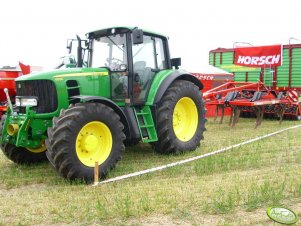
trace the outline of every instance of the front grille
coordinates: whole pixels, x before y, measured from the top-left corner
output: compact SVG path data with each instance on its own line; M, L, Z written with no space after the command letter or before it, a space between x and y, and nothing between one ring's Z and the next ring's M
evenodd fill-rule
M52 112L56 110L58 106L58 101L57 94L55 86L53 82L49 80L32 80L30 81L17 81L16 84L17 91L16 94L18 96L34 96L38 97L38 106L36 107L32 107L32 110L36 111L36 113L48 113ZM25 109L23 106L21 109L20 107L20 112L25 113Z

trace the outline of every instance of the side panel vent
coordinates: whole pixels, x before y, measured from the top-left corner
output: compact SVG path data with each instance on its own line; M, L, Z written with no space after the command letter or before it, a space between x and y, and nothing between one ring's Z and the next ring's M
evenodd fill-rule
M74 96L80 95L80 87L77 81L75 80L68 80L67 82L66 80L67 91L70 105L71 104L73 104L77 102L77 101L72 98Z

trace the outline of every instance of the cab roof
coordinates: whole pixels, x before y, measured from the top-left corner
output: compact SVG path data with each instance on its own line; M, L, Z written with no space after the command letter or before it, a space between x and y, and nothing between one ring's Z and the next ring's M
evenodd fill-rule
M115 32L116 34L121 33L125 33L132 30L137 29L139 28L137 27L123 27L117 26L115 27L111 27L103 29L90 32L86 34L86 37L89 38L96 38L104 36L113 35L112 30L115 29ZM167 37L161 34L147 30L144 30L143 28L143 32L148 34L152 34L156 36L162 37L167 39Z

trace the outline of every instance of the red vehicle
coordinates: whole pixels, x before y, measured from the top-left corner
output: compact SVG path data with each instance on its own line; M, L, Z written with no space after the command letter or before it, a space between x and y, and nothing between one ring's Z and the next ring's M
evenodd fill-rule
M266 49L275 48L272 46L263 46L259 47L253 46L246 48L220 48L210 51L209 58L209 64L232 73L234 73L234 82L251 82L255 83L258 81L262 82L269 90L269 91L277 96L284 96L286 100L288 100L290 104L285 109L284 118L301 120L301 104L299 100L301 92L301 44L289 44L287 45L282 45L282 65L274 65L272 61L277 55L270 56L271 61L269 66L269 62L262 65L262 60L267 59L263 57L267 54ZM278 117L276 106L272 104L265 106L265 111L264 113L265 117ZM254 116L254 113L251 107L246 104L241 111L241 116L247 117ZM262 56L256 60L255 55ZM241 53L243 49L244 54ZM246 61L247 58L250 59Z
M281 122L285 114L290 114L292 118L298 119L300 118L301 106L300 106L296 92L289 90L286 92L280 92L266 87L264 83L259 81L257 82L229 82L205 92L203 95L206 105L215 106L217 112L221 109L222 113L221 124L222 122L225 109L230 108L232 111L229 124L233 127L238 121L239 116L243 112L251 112L255 114L257 118L255 128L260 125L264 114L273 114L280 118L280 122Z
M14 101L14 98L16 94L15 79L16 78L22 75L24 75L30 73L30 67L21 63L19 63L21 70L16 67L6 67L0 68L0 116L6 111L7 105L7 99L4 90L6 88L8 89L9 97L10 95L12 101Z
M217 68L210 65L209 64L207 68L195 70L191 71L191 73L201 81L204 86L203 90L203 93L222 85L227 82L230 82L234 80L233 74ZM216 110L215 106L208 104L204 103L207 110L206 115L206 117L214 117L216 114ZM229 116L231 115L231 109L227 108L224 112L224 115ZM219 116L221 116L221 113L218 113Z

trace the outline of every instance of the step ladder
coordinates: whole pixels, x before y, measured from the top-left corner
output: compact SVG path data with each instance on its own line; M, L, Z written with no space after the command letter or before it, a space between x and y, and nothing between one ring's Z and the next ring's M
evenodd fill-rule
M142 142L146 143L158 141L156 130L152 116L152 112L151 111L150 106L145 106L143 107L134 107L135 116L137 121L142 141Z

